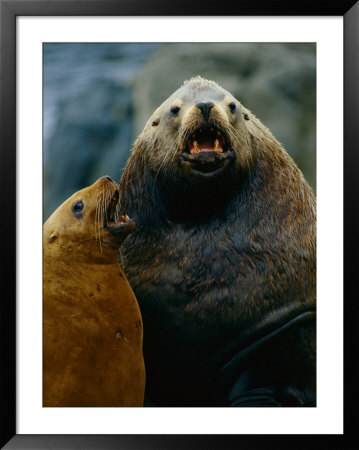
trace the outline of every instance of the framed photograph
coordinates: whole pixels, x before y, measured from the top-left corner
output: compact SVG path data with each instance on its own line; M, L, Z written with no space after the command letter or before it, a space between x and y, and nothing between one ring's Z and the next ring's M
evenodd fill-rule
M3 303L3 416L1 444L5 448L228 448L315 447L324 442L327 448L350 448L355 419L347 414L352 401L350 389L357 370L355 306L344 300L344 286L349 294L357 223L353 213L358 111L358 4L353 0L329 7L307 2L292 7L284 2L223 5L184 2L173 9L164 1L1 1L1 180L5 200L2 247L6 262L2 268ZM72 195L102 184L109 197L101 207L95 203L93 217L97 217L94 239L101 274L110 248L116 248L115 257L137 298L140 314L132 319L136 336L143 333L146 382L136 373L136 386L124 382L123 399L112 403L113 391L97 400L96 387L110 384L112 357L106 358L103 341L96 334L94 354L81 361L74 324L88 326L87 308L74 311L61 336L63 354L81 364L83 371L67 397L51 386L56 371L62 386L71 369L57 359L55 370L48 378L50 361L59 341L57 325L64 320L63 311L46 308L46 295L64 293L72 277L79 279L71 257L79 251L67 221L66 243L59 244L58 222L62 220L62 205L67 205L75 225L87 221L87 201ZM95 310L103 299L95 271L84 277L85 296ZM59 272L48 271L46 251L48 245L66 274L57 287L53 283ZM130 337L116 321L115 348L127 348ZM100 305L107 324L114 304ZM135 363L132 346L129 364ZM343 244L344 230L351 235ZM176 160L167 152L168 142ZM121 215L114 213L118 201ZM116 252L121 239L120 260ZM111 292L116 279L110 278Z

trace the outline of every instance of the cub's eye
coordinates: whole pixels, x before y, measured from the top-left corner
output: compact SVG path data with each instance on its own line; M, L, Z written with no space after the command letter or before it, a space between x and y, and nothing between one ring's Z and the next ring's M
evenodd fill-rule
M77 201L73 206L73 210L76 212L78 212L82 211L84 205L83 204L82 199L81 201Z
M236 104L233 102L228 105L232 113L234 113L236 110Z
M83 201L81 200L76 202L72 205L72 209L74 214L77 218L81 218L82 217L81 212L84 206Z
M176 106L174 108L173 106L170 110L171 114L175 116L177 115L180 109L180 107Z

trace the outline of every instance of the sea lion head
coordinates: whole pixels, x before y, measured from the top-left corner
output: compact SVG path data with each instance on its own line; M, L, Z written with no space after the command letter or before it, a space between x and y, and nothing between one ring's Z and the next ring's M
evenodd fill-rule
M213 81L197 77L188 80L155 110L136 141L120 182L120 205L134 217L138 227L162 227L164 222L202 220L221 212L229 199L237 193L245 190L246 185L256 186L263 181L261 174L271 173L270 164L279 154L285 158L284 152L269 130L246 108L230 93ZM258 169L258 164L267 164L267 169ZM251 183L256 173L260 174L255 181Z
M140 152L154 171L163 172L182 182L199 183L203 181L229 177L235 174L238 178L238 169L249 169L255 157L251 148L251 134L247 124L249 113L234 96L213 81L206 80L200 77L195 77L185 83L156 109L148 121L143 131L136 142L134 152Z
M91 185L75 193L57 208L44 224L43 233L44 249L54 248L54 251L69 251L79 256L98 258L111 254L117 255L118 249L128 234L132 232L135 226L134 220L125 215L120 215L117 210L119 195L118 185L108 176L104 176Z

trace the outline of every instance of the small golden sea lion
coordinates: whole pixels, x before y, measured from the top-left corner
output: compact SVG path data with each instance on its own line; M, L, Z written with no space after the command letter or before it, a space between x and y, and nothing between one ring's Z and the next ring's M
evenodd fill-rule
M52 214L43 226L43 406L87 407L143 406L145 379L145 371L142 350L143 331L141 314L134 294L118 263L119 247L128 234L135 228L135 222L127 216L117 217L116 208L119 195L118 186L108 177L102 177L90 186L72 195Z

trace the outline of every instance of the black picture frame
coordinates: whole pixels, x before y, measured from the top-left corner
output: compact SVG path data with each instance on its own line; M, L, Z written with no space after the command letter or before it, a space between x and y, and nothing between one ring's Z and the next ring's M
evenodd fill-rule
M356 192L359 164L359 153L357 147L359 127L359 2L352 0L343 0L339 2L310 1L290 2L271 0L259 0L230 2L226 0L220 2L185 0L174 3L164 0L0 0L0 48L1 52L0 105L0 183L2 196L1 247L2 264L1 273L1 369L2 376L1 393L1 448L14 449L61 449L73 448L96 449L179 449L186 448L229 449L233 448L250 449L254 448L269 449L278 448L309 449L324 445L326 449L352 448L357 417L354 386L358 376L358 328L356 324L357 301L353 284L357 270L357 243L358 229ZM16 212L16 16L124 16L128 15L142 16L165 15L184 16L343 16L344 20L344 237L344 302L345 340L344 355L345 359L344 374L345 385L344 396L344 435L87 435L16 435Z

